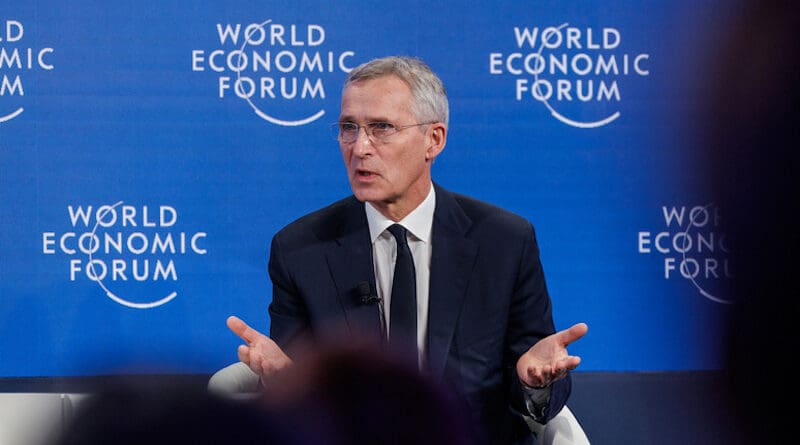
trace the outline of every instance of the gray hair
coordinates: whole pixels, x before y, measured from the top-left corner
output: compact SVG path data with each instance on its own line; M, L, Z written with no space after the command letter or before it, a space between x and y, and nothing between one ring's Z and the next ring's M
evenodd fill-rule
M440 122L447 126L449 118L449 106L445 88L441 80L426 63L417 58L404 56L390 56L369 61L353 69L345 81L344 88L358 81L378 78L393 75L404 81L410 88L414 101L411 107L412 112L420 122Z

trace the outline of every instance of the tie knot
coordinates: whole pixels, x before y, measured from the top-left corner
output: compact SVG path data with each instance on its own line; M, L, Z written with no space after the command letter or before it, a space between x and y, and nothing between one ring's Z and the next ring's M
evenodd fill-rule
M399 246L400 245L407 245L407 240L406 235L407 231L406 228L399 224L394 224L388 227L389 232L394 236Z

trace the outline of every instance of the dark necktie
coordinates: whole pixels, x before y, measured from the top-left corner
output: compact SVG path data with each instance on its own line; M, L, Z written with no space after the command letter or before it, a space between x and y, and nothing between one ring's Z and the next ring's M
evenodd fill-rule
M405 228L397 223L387 228L397 241L397 256L395 266L390 305L390 323L389 342L395 347L416 350L417 321L416 286L415 269L412 255L408 245Z

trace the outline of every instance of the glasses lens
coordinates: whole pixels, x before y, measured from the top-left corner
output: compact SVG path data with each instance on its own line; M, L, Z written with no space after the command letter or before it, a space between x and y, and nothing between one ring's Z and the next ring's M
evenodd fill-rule
M343 142L350 143L356 140L359 132L359 125L355 123L349 122L339 122L338 125L338 139Z
M351 142L357 138L355 136L358 132L358 125L353 123L335 123L331 124L329 128L332 136L336 140L344 142Z
M368 124L368 126L370 133L374 138L382 140L387 138L397 132L396 128L393 124L386 122L373 122Z

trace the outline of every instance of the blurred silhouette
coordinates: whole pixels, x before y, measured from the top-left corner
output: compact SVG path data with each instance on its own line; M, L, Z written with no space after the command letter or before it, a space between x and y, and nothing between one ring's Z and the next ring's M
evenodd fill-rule
M79 405L65 432L54 441L54 445L214 444L307 445L323 443L329 445L405 444L422 445L430 444L477 445L469 412L455 392L439 385L418 370L415 357L407 362L400 356L367 346L352 344L346 345L326 344L301 356L289 367L273 376L255 397L231 398L209 392L190 383L182 384L171 381L130 382L123 379L115 380L96 389Z
M338 346L330 345L307 357L273 378L265 389L265 400L271 408L287 413L297 425L314 424L317 429L330 432L325 443L335 445L363 444L466 445L477 444L470 420L470 414L454 392L435 383L416 368L416 361L401 361L398 357L366 346Z
M711 98L707 112L707 169L715 196L725 216L733 269L732 291L734 302L727 338L727 360L730 377L730 403L739 415L733 419L736 427L743 430L746 441L754 443L782 443L793 419L798 385L791 368L790 356L798 350L798 334L794 324L798 318L798 285L794 275L797 266L798 236L795 224L800 202L798 198L798 108L800 104L800 19L800 9L791 1L766 0L745 2L739 19L731 28L731 35L722 37L716 73L710 77Z
M55 445L85 445L198 444L210 444L308 445L319 443L319 437L313 437L313 429L307 428L301 431L292 430L260 403L230 400L218 397L194 386L189 387L158 385L144 385L116 384L89 396L77 409L65 432L55 441Z

